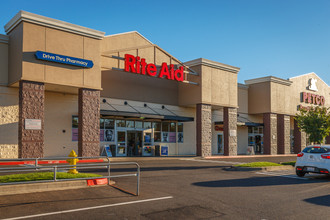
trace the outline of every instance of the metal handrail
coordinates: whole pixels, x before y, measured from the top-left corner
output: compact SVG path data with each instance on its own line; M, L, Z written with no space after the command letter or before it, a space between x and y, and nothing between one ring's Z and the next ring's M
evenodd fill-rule
M28 160L35 161L35 166L31 167L12 167L0 168L0 173L9 172L24 172L34 170L46 171L49 170L54 172L54 179L52 180L27 181L20 182L0 183L0 185L11 185L26 184L37 183L54 182L69 181L82 180L108 178L108 184L110 184L110 178L126 177L133 176L137 176L137 188L136 195L139 195L140 183L140 165L135 162L119 162L111 163L109 158L105 157L109 161L105 162L83 164L79 164L73 165L65 164L55 165L50 163L46 166L38 166L38 161L43 160L55 160L52 158L44 158L12 159L0 159L0 161L17 161ZM107 168L108 176L96 177L77 178L69 179L57 179L56 174L58 173L58 169L66 170L75 168L86 169L101 168ZM110 169L112 165L136 165L137 172L132 174L127 174L115 175L111 176ZM55 159L56 160L59 158L63 159L84 158L82 159L93 158L103 158L101 157L59 157Z

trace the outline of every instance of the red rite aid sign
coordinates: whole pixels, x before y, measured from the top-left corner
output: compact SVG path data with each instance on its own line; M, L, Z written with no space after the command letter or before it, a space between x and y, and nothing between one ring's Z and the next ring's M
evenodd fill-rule
M138 56L134 56L129 54L125 54L125 66L124 70L127 72L130 72L145 75L147 74L154 77L157 76L160 78L165 78L171 80L175 80L180 82L184 81L184 69L181 65L178 69L174 69L174 65L173 64L169 65L167 63L163 62L159 71L157 71L156 65L152 63L147 64L144 58L140 59L140 57Z

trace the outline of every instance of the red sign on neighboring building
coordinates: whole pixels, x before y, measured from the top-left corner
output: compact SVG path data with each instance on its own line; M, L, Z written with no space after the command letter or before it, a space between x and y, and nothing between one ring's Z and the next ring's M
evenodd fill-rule
M304 92L302 92L302 102L303 102L316 105L324 106L325 102L325 97L323 96L318 95L310 93Z
M151 63L148 64L144 58L140 59L140 57L138 56L134 56L129 54L125 54L125 66L124 70L127 72L130 72L139 74L152 76L156 76L160 78L164 78L181 82L185 80L184 70L183 66L181 66L177 69L175 69L173 64L169 65L167 63L163 62L161 66L159 71L157 71L157 67L155 64Z

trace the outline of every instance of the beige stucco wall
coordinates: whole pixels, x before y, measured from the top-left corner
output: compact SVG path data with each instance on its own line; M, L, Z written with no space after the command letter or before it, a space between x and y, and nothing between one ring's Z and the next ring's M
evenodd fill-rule
M131 32L129 33L128 33L113 35L106 36L102 41L102 53L112 52L115 51L120 50L124 48L127 49L131 48L135 48L148 45L152 45L152 43L147 40L140 35L136 32Z
M301 94L303 92L311 93L316 95L325 96L325 107L330 107L330 90L328 85L320 78L314 73L313 73L303 75L291 78L285 83L269 81L260 83L250 84L248 92L249 102L249 114L265 113L270 112L279 114L296 115L299 105L308 106L317 106L313 104L302 103ZM309 81L312 78L317 79L317 85L318 91L312 91L308 89Z
M202 98L201 85L201 75L197 76L189 74L187 76L187 80L194 82L199 84L197 85L181 83L178 86L178 101L179 105L186 106L197 106L195 105L201 103ZM202 71L202 67L203 66L199 65L197 66L191 67L191 69L200 74Z
M0 40L0 86L3 85L7 85L8 83L8 44L6 43L2 43Z
M9 59L8 72L9 70L8 77L8 83L11 84L18 82L22 77L22 64L23 50L22 52L23 44L23 25L21 22L19 25L8 34L10 43L9 46Z
M76 34L58 30L51 28L26 22L23 22L9 33L10 39L10 46L9 50L10 59L9 82L14 83L21 79L60 85L98 89L101 88L100 50L101 40L94 39ZM37 60L34 53L38 50L68 56L91 60L93 61L94 65L91 69L84 68L52 62Z
M185 105L190 106L195 105L199 103L210 104L215 106L228 107L237 107L237 74L231 72L201 64L190 68L199 73L199 76L189 76L188 79L190 81L196 82L200 85L179 85L179 105Z
M202 66L201 81L201 95L202 95L200 103L210 104L218 106L237 107L237 74L214 68L206 66Z
M238 107L237 112L240 113L248 113L248 88L238 85L238 91L237 89L238 99Z
M18 103L18 89L0 86L0 158L18 158L18 110L19 112Z
M71 150L75 150L75 152L78 152L78 142L72 141L72 115L78 115L78 95L73 95L60 93L46 92L45 97L45 116L44 127L45 131L44 138L45 145L44 150L44 157L53 156L68 156ZM62 131L65 130L65 132Z
M260 113L269 112L270 110L270 106L271 102L270 97L270 82L265 82L261 83L258 83L249 85L248 94L248 110L249 114L256 114Z

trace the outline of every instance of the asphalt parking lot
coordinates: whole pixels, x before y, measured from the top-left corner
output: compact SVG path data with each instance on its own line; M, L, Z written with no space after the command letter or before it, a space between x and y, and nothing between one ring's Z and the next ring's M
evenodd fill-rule
M239 171L229 171L225 169L232 164L252 159L213 159L207 160L195 158L186 158L151 160L141 158L137 160L141 166L141 181L140 196L135 196L109 186L105 186L89 188L5 196L0 196L0 219L134 219L328 219L330 211L330 178L323 175L307 175L303 178L296 177L292 171L276 171L272 172L254 171L245 172ZM116 186L134 193L136 189L136 177L125 177L116 179ZM135 170L129 167L119 166L111 170L113 174L129 173ZM292 161L292 158L278 158L283 161ZM271 161L279 160L274 157ZM101 173L106 171L96 170Z

